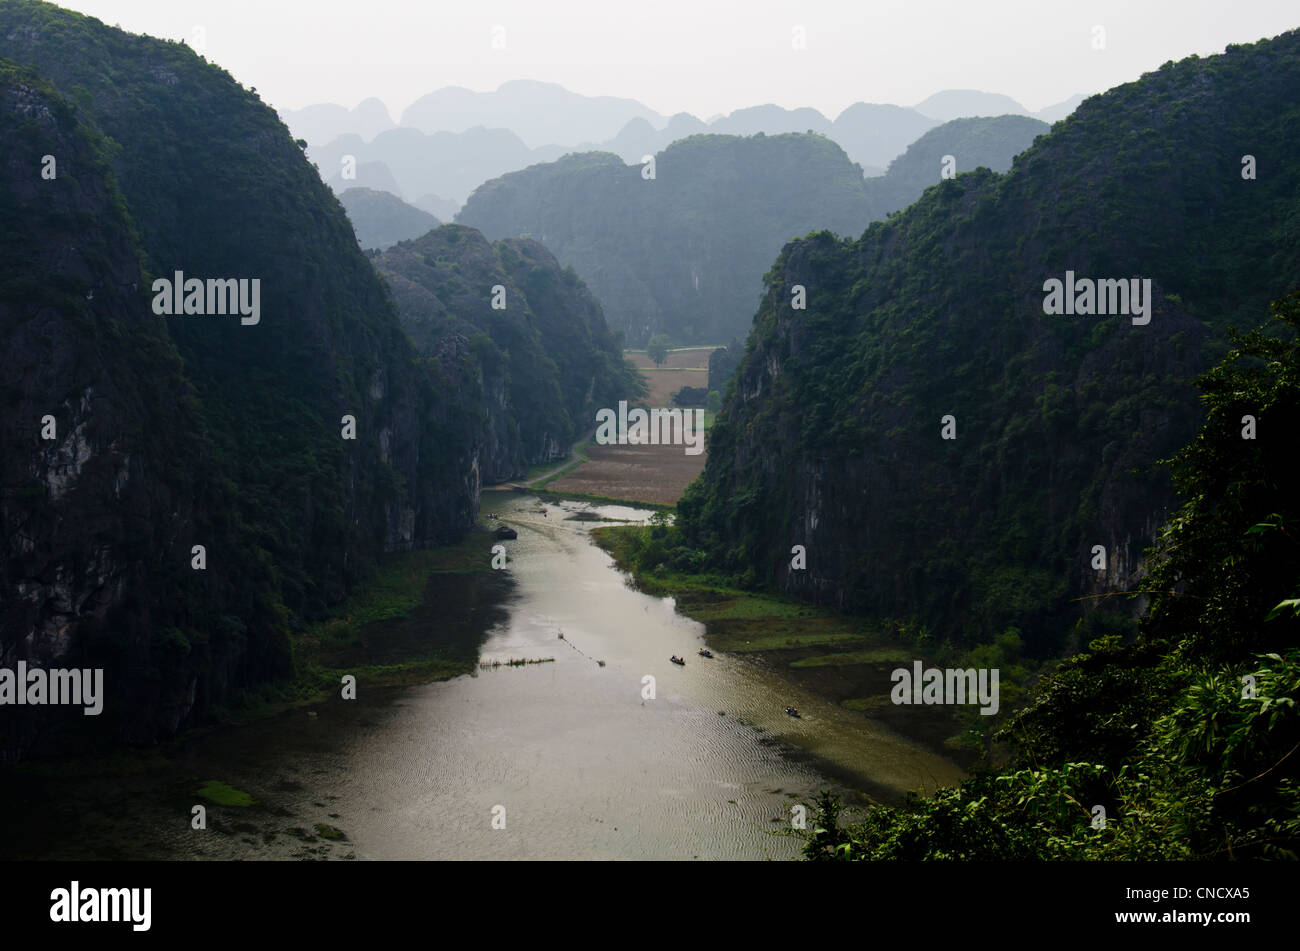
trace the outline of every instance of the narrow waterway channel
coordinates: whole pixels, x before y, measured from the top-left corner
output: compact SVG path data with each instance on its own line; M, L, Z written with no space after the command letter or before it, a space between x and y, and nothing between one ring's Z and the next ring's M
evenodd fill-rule
M962 773L952 762L849 711L793 687L770 669L742 656L698 657L704 626L676 613L672 600L638 593L588 537L594 522L570 518L588 504L540 502L530 495L487 492L482 509L518 530L505 572L482 576L438 575L430 582L430 603L393 636L422 637L432 625L451 624L480 644L482 661L554 658L546 663L480 669L473 675L416 687L363 691L356 701L333 700L310 712L297 710L248 726L223 729L181 745L165 759L111 775L29 779L18 792L28 809L61 811L53 827L26 814L28 828L62 829L38 851L53 857L456 859L784 859L798 855L800 839L772 834L790 827L792 805L830 787L850 799L857 789L881 796L956 782ZM213 778L251 794L256 803L244 808L211 806L208 830L190 828L194 788ZM621 506L597 506L603 518L642 521L650 512ZM7 841L30 858L39 846L13 828ZM798 721L783 714L787 703L802 710ZM684 668L668 662L674 653L687 659Z

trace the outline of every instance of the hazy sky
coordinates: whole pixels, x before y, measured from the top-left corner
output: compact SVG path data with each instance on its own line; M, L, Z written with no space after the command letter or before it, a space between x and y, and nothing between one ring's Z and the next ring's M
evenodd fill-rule
M855 100L912 105L942 88L971 88L1010 95L1032 110L1131 80L1171 59L1220 52L1227 43L1250 42L1300 26L1300 5L1294 0L805 0L454 0L63 0L62 5L136 32L190 41L201 27L207 55L277 108L298 108L319 101L351 106L372 95L386 102L396 121L405 107L424 93L452 84L487 91L512 78L553 81L579 93L631 97L666 115L685 110L703 118L759 103L815 107L831 118ZM793 49L794 27L803 27L806 49ZM491 45L495 26L504 27L505 49ZM1096 26L1104 27L1105 49L1093 49Z

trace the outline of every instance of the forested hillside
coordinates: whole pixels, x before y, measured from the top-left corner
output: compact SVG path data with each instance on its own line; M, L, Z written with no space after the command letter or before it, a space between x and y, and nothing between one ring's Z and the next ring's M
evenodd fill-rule
M359 245L364 249L384 249L400 241L416 238L439 226L440 222L433 215L409 205L391 193L363 187L353 187L341 193L339 199L353 225Z
M713 564L804 598L895 622L924 639L980 644L1013 627L1040 656L1085 643L1101 619L1076 632L1073 624L1106 594L1139 586L1143 552L1175 501L1167 474L1155 464L1190 439L1200 416L1191 380L1224 350L1227 327L1260 325L1269 301L1294 289L1300 269L1300 209L1296 178L1286 172L1300 137L1300 35L1295 32L1206 59L1192 58L1090 99L1018 159L1006 176L980 171L942 182L910 208L849 241L824 232L789 244L772 267L745 357L711 436L707 470L678 508L690 548L707 554ZM1069 272L1086 279L1150 279L1149 317L1045 314L1048 280L1065 281ZM807 546L807 569L791 569L793 545ZM806 291L806 310L793 308L795 286Z
M865 184L871 198L875 217L882 218L913 203L922 195L926 188L939 184L946 160L950 157L953 173L967 172L983 166L999 174L1010 169L1014 157L1032 145L1035 137L1048 131L1048 124L1026 116L1006 115L989 118L955 119L925 133L892 162L884 175L866 180Z
M827 794L805 852L811 859L1080 860L1290 859L1300 856L1300 765L1294 755L1300 742L1300 648L1300 544L1295 531L1300 514L1292 474L1295 429L1300 423L1300 294L1275 302L1278 322L1235 341L1232 352L1202 380L1207 422L1174 461L1181 504L1151 555L1156 566L1144 583L1153 598L1135 643L1113 636L1099 637L1040 684L1033 699L1000 733L1018 755L1016 765L980 774L931 798L846 816ZM1253 417L1259 427L1256 440L1242 440L1243 416Z
M23 227L5 234L15 244L36 244L5 264L25 286L66 288L53 302L6 293L7 342L30 370L8 376L10 402L25 413L7 415L5 560L3 646L5 658L97 657L111 672L103 725L128 739L147 740L204 711L235 687L289 674L293 626L338 600L383 552L454 539L475 516L478 486L472 482L473 426L440 394L456 388L422 368L341 209L270 108L185 46L128 34L42 3L16 2L0 7L0 56L29 67L71 105L26 108L22 81L12 88L4 202ZM191 278L258 279L261 310L254 325L239 317L158 317L151 308L151 280L180 272ZM77 279L41 208L67 207L70 222L121 219L113 265L95 258ZM145 500L165 513L121 535L95 516L124 496ZM130 374L93 370L135 337L154 342L124 360L154 392L176 390L176 398L132 397ZM27 336L55 316L98 330ZM101 184L95 189L87 148L88 140L103 141ZM57 439L40 439L40 419L47 412L58 421ZM41 156L49 153L62 163L52 180L41 179ZM52 347L64 354L52 374L40 354ZM9 755L31 739L23 725L7 747ZM356 439L342 439L344 415L355 417ZM191 567L194 545L204 546L204 567ZM95 473L116 472L110 488Z
M635 371L626 364L598 304L571 268L563 271L546 248L530 240L487 241L479 231L459 225L446 225L412 241L405 241L372 259L392 287L404 328L423 353L440 357L448 339L466 340L483 370L480 402L486 414L486 442L478 461L484 482L502 481L522 475L529 465L566 457L574 440L594 427L595 411L637 393L642 384Z
M582 153L506 175L479 186L456 219L481 230L490 238L529 236L544 243L563 264L574 267L603 304L612 328L623 331L630 346L643 346L655 335L665 334L674 345L707 344L747 335L762 289L761 277L783 244L795 237L822 228L843 235L858 235L869 223L913 202L928 185L940 182L942 155L956 153L959 171L985 164L1003 170L1045 125L1023 116L955 121L933 130L897 161L886 176L868 179L835 142L820 134L791 133L772 136L695 135L675 142L655 157L654 167L627 164L611 153Z
M516 290L516 309L482 329L462 315L417 350L339 203L276 116L256 95L182 44L133 35L46 4L21 0L0 5L0 123L4 130L0 198L6 253L0 264L0 317L6 372L0 491L6 551L0 581L0 658L105 667L108 693L101 718L72 717L75 728L146 743L204 717L240 688L289 677L294 671L293 635L368 578L385 553L455 541L476 518L482 469L512 476L526 463L564 453L589 400L612 398L629 379L596 304L538 248L521 247L482 279ZM47 747L68 732L48 729L61 714L41 706L7 715L0 759ZM552 414L546 421L511 418L512 442L501 456L487 393L492 380L509 381L514 412ZM214 282L256 289L249 311L211 310ZM184 314L159 311L159 278L185 289ZM541 333L572 349L548 364L536 341ZM435 292L489 297L468 278Z
M629 345L641 345L661 331L674 335L677 343L712 342L744 332L736 325L740 314L752 313L761 288L756 280L783 242L818 225L855 234L870 216L860 174L833 142L821 136L793 135L745 138L701 135L677 142L656 157L653 180L609 152L577 154L484 183L471 197L456 221L478 228L491 239L528 236L544 243L562 263L574 267L599 298L614 329L624 331Z

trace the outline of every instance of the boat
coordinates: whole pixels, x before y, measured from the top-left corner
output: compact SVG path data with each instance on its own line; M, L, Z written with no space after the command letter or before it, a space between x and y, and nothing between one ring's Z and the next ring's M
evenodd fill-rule
M683 666L685 665L685 660L675 655L670 657L671 662Z
M785 706L785 712L790 716L796 718L800 718L800 714L796 708L789 706Z
M712 652L706 648L700 648L697 652L700 656L708 658L712 658L713 656Z

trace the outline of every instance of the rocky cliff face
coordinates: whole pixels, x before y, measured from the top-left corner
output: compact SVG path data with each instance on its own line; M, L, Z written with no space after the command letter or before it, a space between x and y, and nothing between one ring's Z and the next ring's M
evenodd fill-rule
M6 245L0 301L6 371L2 495L6 556L0 579L0 667L22 659L67 666L80 659L106 668L108 698L101 718L73 718L76 729L52 730L49 710L5 717L4 758L85 733L145 743L199 718L236 688L286 676L292 669L291 633L361 582L382 552L455 540L477 514L476 413L467 413L459 391L463 366L428 366L406 338L383 286L358 248L345 214L269 108L183 45L130 35L46 4L16 1L0 8L5 155L0 160L0 213ZM153 279L257 280L261 296L256 322L234 315L158 316L153 309ZM194 545L205 546L206 567L192 567ZM54 416L54 437L42 439L42 418ZM55 175L42 177L44 155L55 159ZM355 439L345 438L346 416L355 420Z
M67 746L154 741L202 718L238 690L293 673L292 635L366 581L384 553L455 541L476 518L481 484L520 475L529 464L562 456L594 409L636 388L594 299L540 247L528 242L491 246L471 229L443 229L432 245L401 253L419 268L398 297L422 302L400 318L384 282L361 250L344 212L272 111L225 73L178 44L130 35L47 4L18 0L0 6L0 213L5 253L0 263L0 350L6 369L0 434L0 506L5 548L0 573L0 664L104 668L104 713L6 707L0 726L0 761ZM155 280L178 281L182 313L166 314ZM506 310L490 309L491 288L504 286ZM216 299L226 280L247 296Z
M828 242L820 248L793 246L776 267L778 292L764 304L765 328L739 372L730 419L709 446L726 467L711 472L745 516L738 534L763 540L752 547L776 584L788 593L843 609L905 618L927 605L926 621L974 627L1044 626L1058 597L1121 590L1137 579L1141 557L1174 499L1155 464L1185 442L1196 423L1194 378L1205 343L1205 327L1157 291L1156 319L1149 328L1103 327L1101 345L1081 359L1043 324L1024 328L1014 356L1000 354L975 369L972 348L939 343L971 333L973 314L928 317L924 343L895 362L871 388L844 394L834 415L816 403L825 396L815 378L826 357L826 322L789 308L785 287L825 288L863 273L863 258L851 244L835 247ZM791 569L790 548L799 543L809 552L807 569ZM840 413L855 427L840 445L832 441ZM1008 279L1022 287L1034 287L1034 265ZM1109 413L1127 438L1102 440ZM1093 545L1106 548L1106 569L1091 569ZM955 439L943 440L944 417L952 415ZM947 384L954 379L986 388L966 392ZM1026 299L1017 312L1031 315L1034 302Z
M136 241L119 192L92 132L78 122L74 109L31 72L0 64L0 140L7 144L0 166L0 220L5 240L0 260L0 351L6 371L4 412L0 414L0 521L4 546L0 567L0 667L12 669L21 661L47 667L113 666L122 676L109 679L105 717L130 739L147 736L155 725L174 728L192 700L194 678L180 670L164 681L151 677L149 625L161 617L151 588L159 562L186 563L195 515L196 482L182 471L187 464L202 469L192 392L180 374L180 360L162 325L142 316L147 302ZM10 761L53 723L86 720L80 708L6 707L0 722L0 761Z

